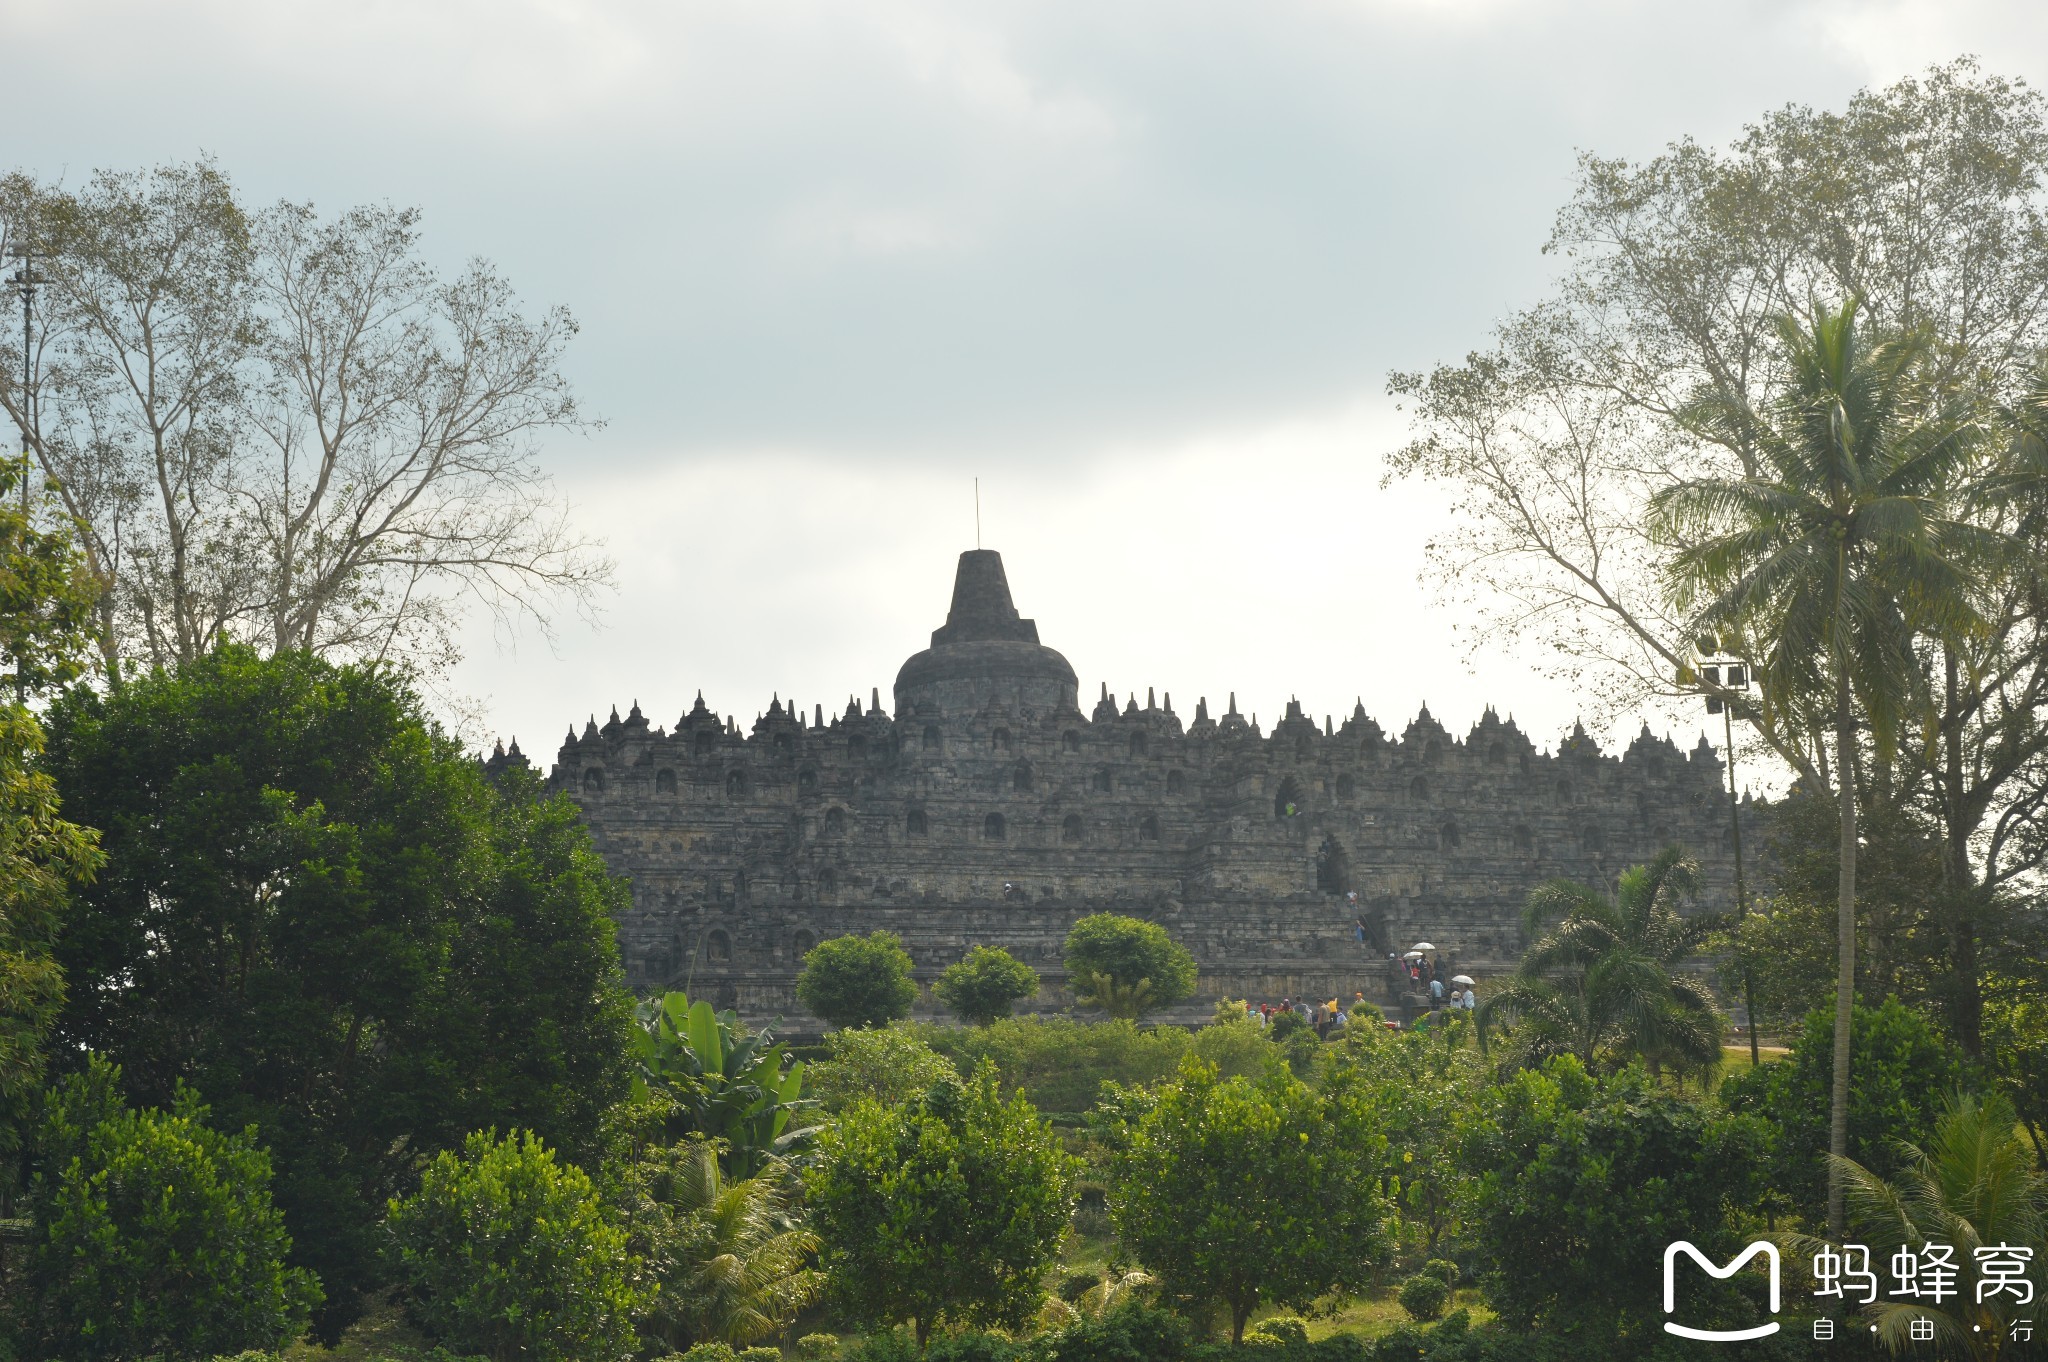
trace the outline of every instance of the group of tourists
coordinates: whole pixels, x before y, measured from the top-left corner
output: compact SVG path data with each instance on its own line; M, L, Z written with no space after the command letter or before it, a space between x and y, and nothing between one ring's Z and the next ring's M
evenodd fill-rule
M1430 1010L1472 1011L1477 1007L1476 990L1470 980L1461 975L1445 981L1437 961L1431 956L1417 949L1404 957L1392 952L1388 956L1389 964L1406 977L1407 991L1423 993L1428 997Z
M1264 1026L1271 1025L1275 1017L1292 1012L1311 1027L1319 1039L1326 1040L1353 1022L1346 1007L1335 997L1314 1005L1305 998L1284 997L1278 1004L1246 1002L1246 1016ZM1353 1007L1365 1001L1362 993L1354 993Z

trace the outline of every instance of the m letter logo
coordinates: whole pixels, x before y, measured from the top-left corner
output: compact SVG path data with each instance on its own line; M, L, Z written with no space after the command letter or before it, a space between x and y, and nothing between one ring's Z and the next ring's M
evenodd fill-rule
M1674 1313L1676 1301L1674 1264L1681 1251L1714 1279L1728 1279L1759 1254L1766 1257L1769 1268L1769 1305L1771 1313L1777 1313L1781 1303L1779 1254L1774 1244L1763 1241L1752 1242L1725 1267L1717 1267L1697 1248L1688 1241L1677 1241L1667 1246L1663 1260L1663 1302L1665 1314ZM1665 1332L1684 1338L1712 1342L1732 1342L1758 1339L1776 1333L1781 1326L1776 1321L1746 1329L1725 1331L1701 1330L1666 1321Z

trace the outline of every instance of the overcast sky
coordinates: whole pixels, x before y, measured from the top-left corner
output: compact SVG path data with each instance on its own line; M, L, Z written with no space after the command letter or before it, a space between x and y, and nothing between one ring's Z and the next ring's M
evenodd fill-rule
M479 620L454 686L487 702L491 727L549 759L567 724L635 699L670 724L695 695L749 723L774 692L832 708L881 688L943 618L955 554L974 543L973 478L981 478L982 543L1003 550L1020 607L1074 664L1085 691L1171 690L1182 713L1232 691L1267 724L1289 696L1341 716L1356 698L1395 729L1423 702L1459 732L1491 701L1549 742L1573 720L1574 698L1504 651L1467 663L1460 624L1418 579L1422 545L1441 514L1425 494L1379 490L1379 456L1403 435L1384 378L1477 348L1495 317L1544 294L1552 266L1539 252L1580 150L1642 158L1682 135L1716 142L1787 101L1839 107L1857 88L1974 51L1993 72L2048 82L2048 7L2037 0L1685 3L1596 0L1150 0L965 4L899 0L350 0L0 0L8 111L3 160L51 179L211 154L255 203L285 196L329 208L382 198L421 208L438 259L493 258L533 305L566 304L584 325L569 370L604 429L551 444L546 462L582 525L609 541L621 582L599 621L501 641Z

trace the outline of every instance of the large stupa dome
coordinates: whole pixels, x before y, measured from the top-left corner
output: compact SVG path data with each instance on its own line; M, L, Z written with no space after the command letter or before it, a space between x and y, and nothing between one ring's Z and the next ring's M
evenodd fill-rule
M1043 714L1077 711L1077 678L1062 654L1040 644L1034 620L1021 617L1013 603L999 552L978 549L961 553L947 622L932 633L930 647L913 655L902 665L893 687L897 714L971 714L999 701Z

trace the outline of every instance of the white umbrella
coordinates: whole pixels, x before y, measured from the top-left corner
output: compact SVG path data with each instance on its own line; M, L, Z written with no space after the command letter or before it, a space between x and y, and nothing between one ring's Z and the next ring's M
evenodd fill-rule
M1421 943L1416 943L1411 953L1433 951L1437 949L1433 944L1425 942Z
M1461 974L1453 977L1450 982L1461 985L1474 985L1476 981L1466 975Z
M1421 957L1423 952L1419 950L1413 950L1407 952L1404 958L1413 959Z

